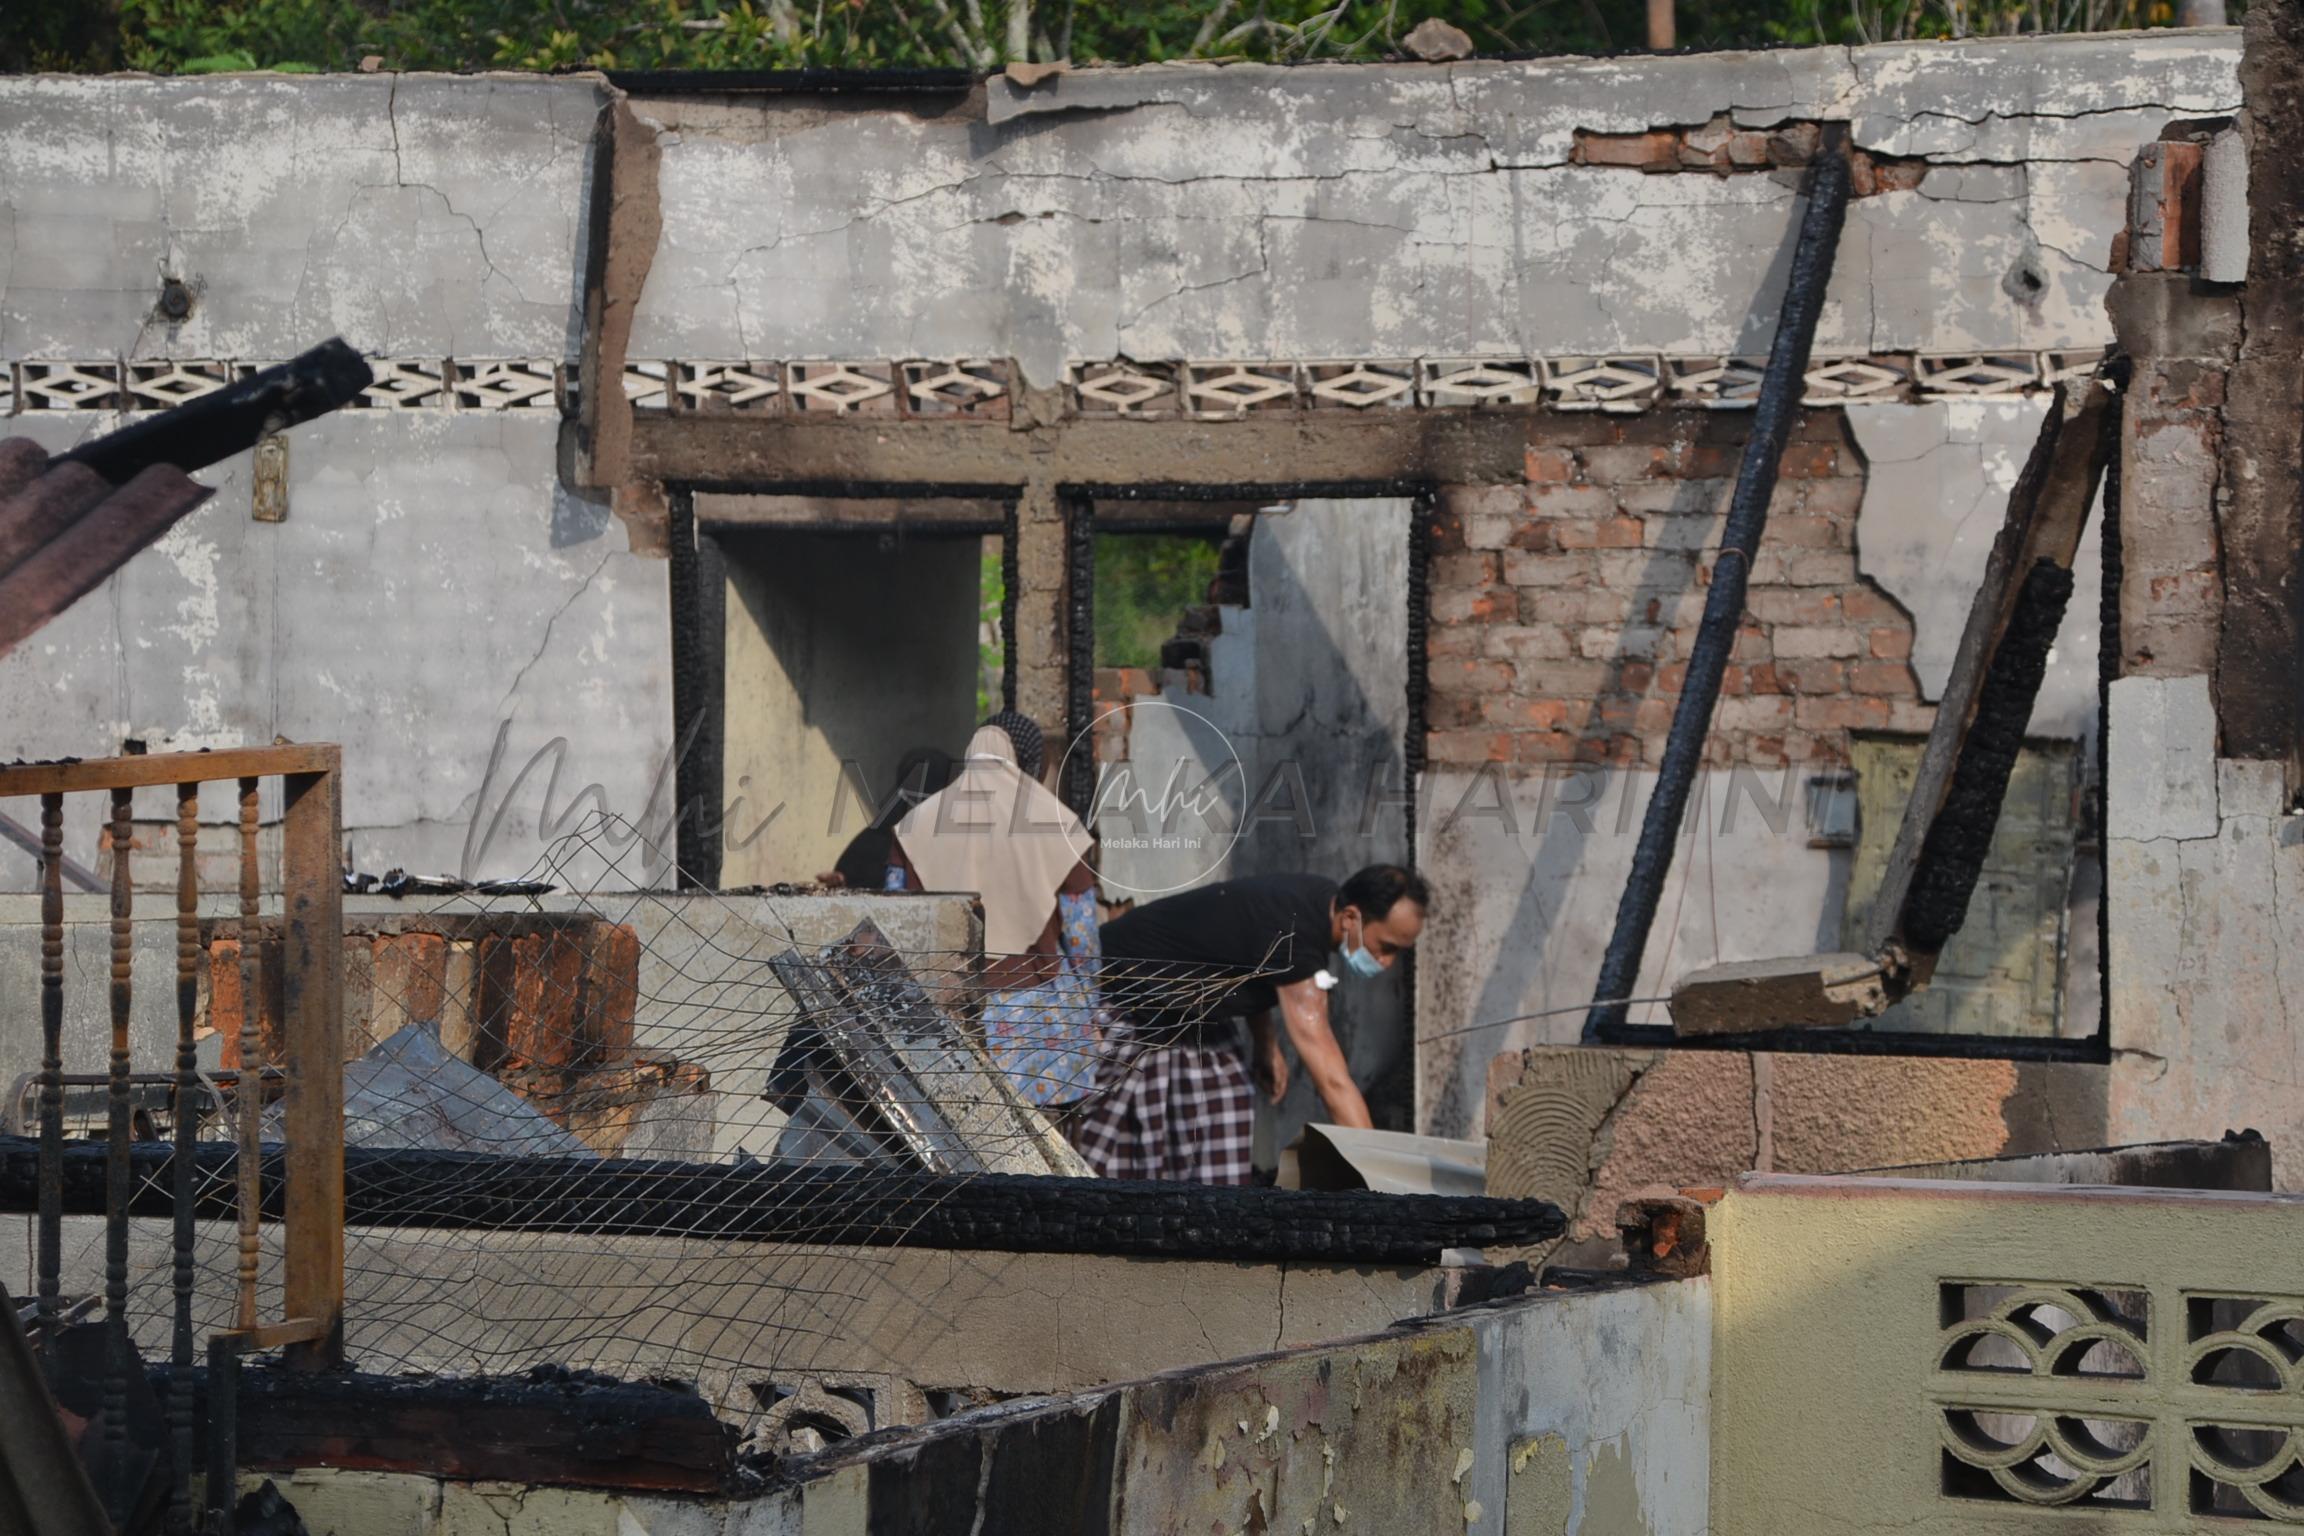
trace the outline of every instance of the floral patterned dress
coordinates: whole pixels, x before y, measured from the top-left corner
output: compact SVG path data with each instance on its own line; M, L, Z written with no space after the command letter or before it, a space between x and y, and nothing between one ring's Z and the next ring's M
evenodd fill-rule
M1028 1101L1040 1108L1057 1108L1086 1098L1094 1078L1102 1034L1097 991L1097 973L1101 958L1100 924L1094 892L1058 897L1062 948L1059 972L1046 983L990 995L982 1015L989 1054Z

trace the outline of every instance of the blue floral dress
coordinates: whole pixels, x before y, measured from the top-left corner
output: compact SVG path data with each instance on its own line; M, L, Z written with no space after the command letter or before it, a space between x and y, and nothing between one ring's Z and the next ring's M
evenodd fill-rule
M1100 925L1094 892L1058 897L1062 950L1058 975L1042 984L990 995L983 1014L986 1043L992 1057L1027 1101L1043 1109L1068 1105L1087 1097L1092 1085L1102 1037L1096 978L1101 958Z

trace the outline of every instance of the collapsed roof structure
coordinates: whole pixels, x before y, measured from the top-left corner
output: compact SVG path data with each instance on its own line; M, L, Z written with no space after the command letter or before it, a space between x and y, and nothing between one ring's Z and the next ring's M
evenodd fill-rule
M11 1120L0 1206L26 1212L32 1319L116 1525L230 1511L265 1476L314 1531L1349 1528L1673 1533L2301 1521L2294 1205L2304 1130L2293 1087L2304 696L2299 696L2298 37L2288 5L2232 30L1580 61L1082 70L981 81L414 76L0 81L0 189L18 234L0 283L16 478L335 333L369 359L349 406L122 517L135 488L74 490L113 549L0 660L14 753L121 759L0 769L0 809L38 856L0 861L0 996ZM1093 1184L968 1040L983 954L966 899L816 889L913 743L961 736L990 695L1050 724L1064 787L1099 822L1107 889L1147 894L1222 875L1411 858L1434 874L1433 919L1412 974L1337 1004L1346 1046L1385 1124L1485 1147L1481 1198ZM1149 660L1109 654L1095 624L1107 551L1183 535L1215 572ZM1118 767L1238 786L1147 826L1097 793ZM337 866L453 872L410 898L335 889ZM0 1450L19 1479L62 1455L10 1431ZM1301 1088L1268 1127L1275 1154L1313 1114ZM10 1338L0 1389L37 1400Z

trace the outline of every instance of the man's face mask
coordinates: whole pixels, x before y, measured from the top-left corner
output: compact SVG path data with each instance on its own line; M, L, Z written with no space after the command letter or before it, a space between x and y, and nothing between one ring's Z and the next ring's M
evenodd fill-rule
M1359 937L1350 940L1342 953L1347 968L1353 975L1362 979L1376 979L1384 973L1386 965L1365 947L1365 919L1355 909L1353 916L1360 929Z

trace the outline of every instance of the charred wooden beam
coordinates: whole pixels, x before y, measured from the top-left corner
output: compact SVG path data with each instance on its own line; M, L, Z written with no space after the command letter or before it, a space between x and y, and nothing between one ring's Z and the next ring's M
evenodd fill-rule
M2061 384L2010 501L1963 631L1904 815L1870 913L1862 952L1735 963L1696 971L1673 984L1671 1011L1676 1034L1712 1040L1785 1028L1845 1026L1873 1016L1930 981L1938 956L1964 919L2073 585L2072 569L2085 525L2115 449L2118 418L2114 393L2123 368L2116 362L2079 388Z
M242 1470L273 1471L317 1466L420 1473L442 1479L697 1493L723 1492L734 1477L737 1433L692 1392L545 1365L515 1377L404 1378L354 1373L311 1373L251 1365L237 1372L234 1408L235 1465ZM192 1370L187 1380L201 1425L211 1424L210 1371ZM164 1397L177 1386L176 1373L164 1368L152 1373Z
M1291 1190L1002 1175L948 1176L903 1171L798 1169L772 1164L709 1164L627 1159L525 1158L476 1153L351 1147L345 1150L345 1221L355 1226L694 1238L825 1245L1429 1266L1447 1249L1530 1244L1557 1236L1566 1226L1560 1209L1546 1201ZM65 1214L95 1214L103 1210L103 1147L73 1142L63 1152L61 1197ZM138 1142L131 1150L133 1216L170 1216L169 1145ZM0 1137L0 1213L37 1208L37 1142L29 1137ZM201 1143L194 1152L203 1219L230 1219L234 1148L226 1143ZM279 1147L267 1146L263 1185L266 1220L280 1217Z

